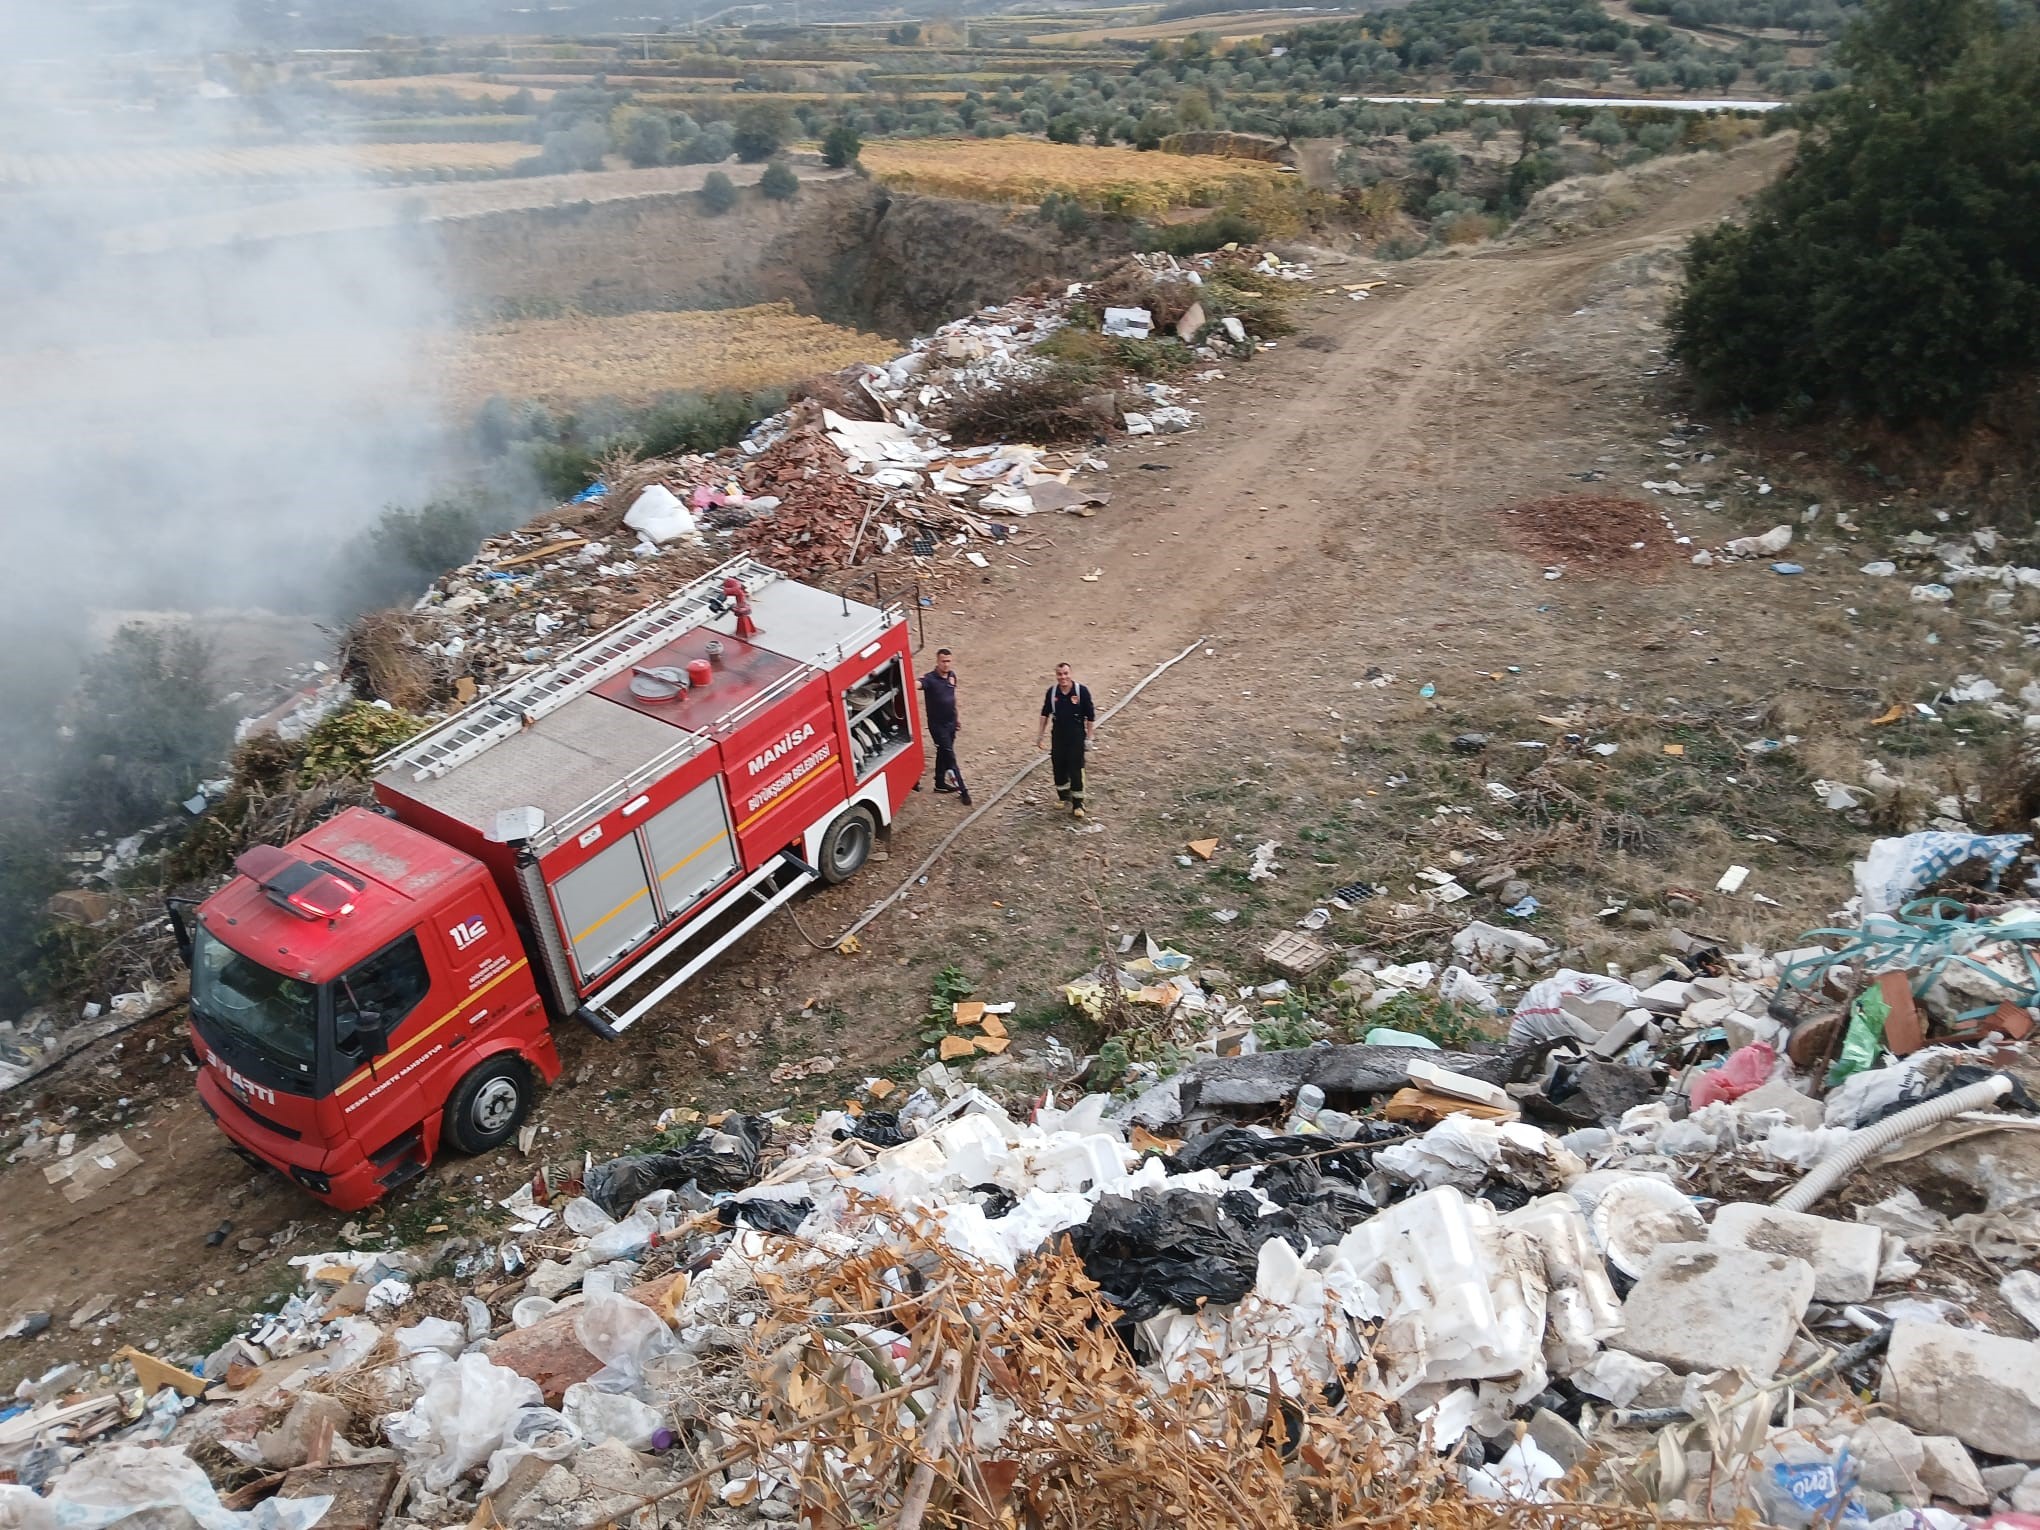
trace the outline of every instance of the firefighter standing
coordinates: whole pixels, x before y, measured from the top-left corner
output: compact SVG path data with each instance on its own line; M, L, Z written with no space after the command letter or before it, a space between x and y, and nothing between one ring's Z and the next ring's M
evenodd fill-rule
M1037 735L1037 747L1048 744L1058 798L1072 809L1074 819L1084 820L1084 773L1086 746L1095 729L1096 714L1089 688L1074 681L1072 667L1065 662L1057 664L1054 683L1045 694Z
M935 668L919 677L928 732L935 745L934 788L936 792L957 791L963 806L971 806L971 798L963 779L954 749L955 740L960 728L956 699L957 680L953 670L953 652L945 647L937 650ZM954 785L944 784L953 779Z

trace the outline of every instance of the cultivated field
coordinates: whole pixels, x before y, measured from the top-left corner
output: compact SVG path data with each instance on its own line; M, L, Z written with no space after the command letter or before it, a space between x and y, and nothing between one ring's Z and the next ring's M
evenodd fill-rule
M222 149L147 147L91 153L0 154L0 187L87 187L154 186L169 182L243 183L253 181L317 182L432 175L441 172L496 174L533 152L529 144L500 142L390 143L363 145L268 145Z
M1053 191L1074 196L1088 205L1137 215L1156 214L1178 206L1216 206L1235 196L1251 198L1277 191L1287 179L1271 165L1255 162L1059 144L1015 137L1004 139L932 140L879 140L866 143L861 161L869 172L890 186L932 194L1017 203L1036 203Z
M1036 47L1079 47L1115 41L1148 41L1183 38L1199 32L1223 34L1225 40L1257 36L1267 32L1288 30L1315 22L1340 19L1323 9L1309 10L1273 10L1214 14L1150 23L1134 21L1074 31L1045 31L1030 39Z
M346 91L373 96L399 96L407 92L422 96L441 91L466 99L487 100L503 100L515 95L521 89L526 89L537 100L546 100L554 93L550 86L529 86L483 81L465 73L362 79L333 78L328 82Z
M663 391L767 388L862 361L885 361L899 352L898 343L796 313L788 302L728 310L638 313L611 317L513 321L439 340L449 398L472 405L493 395L568 404L601 396L639 403Z

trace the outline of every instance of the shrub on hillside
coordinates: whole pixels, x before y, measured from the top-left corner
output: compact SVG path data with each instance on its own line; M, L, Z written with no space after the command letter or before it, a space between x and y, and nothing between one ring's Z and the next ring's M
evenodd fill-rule
M789 200L799 192L799 179L784 160L773 160L765 169L758 184L763 195L773 200Z
M700 202L706 211L714 215L719 215L728 211L736 205L738 198L737 189L727 174L721 171L711 171L705 178L698 194Z

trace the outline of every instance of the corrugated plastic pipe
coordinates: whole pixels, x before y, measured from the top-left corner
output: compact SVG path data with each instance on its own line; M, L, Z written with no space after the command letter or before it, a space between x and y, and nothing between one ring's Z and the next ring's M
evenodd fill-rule
M1856 1131L1838 1152L1822 1161L1774 1203L1781 1210L1800 1212L1808 1210L1863 1161L1922 1129L1950 1119L1966 1111L1989 1107L2014 1087L2012 1078L2001 1073L1892 1115L1867 1128Z

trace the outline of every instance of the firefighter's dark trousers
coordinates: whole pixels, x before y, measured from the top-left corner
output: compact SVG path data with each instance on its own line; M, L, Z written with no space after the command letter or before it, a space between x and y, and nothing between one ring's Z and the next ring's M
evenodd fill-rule
M1058 799L1074 810L1083 806L1086 740L1080 735L1073 739L1051 738L1051 763Z

